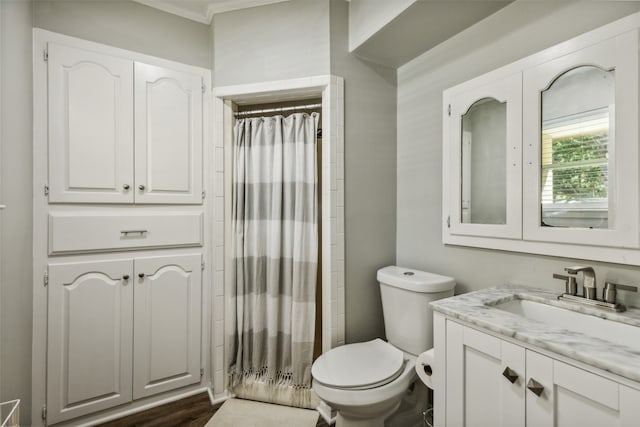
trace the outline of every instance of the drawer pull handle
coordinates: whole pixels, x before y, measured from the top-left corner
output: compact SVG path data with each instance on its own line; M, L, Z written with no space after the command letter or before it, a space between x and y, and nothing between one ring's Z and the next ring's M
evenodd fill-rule
M527 384L527 388L537 396L540 397L544 389L544 386L536 381L532 378L530 378Z
M121 233L125 237L131 234L138 234L141 236L142 236L147 233L148 233L148 230L122 230Z
M126 281L128 280L130 276L128 274L124 274L126 275L123 275L122 279L125 281Z
M123 187L124 190L129 190L130 188L131 187L127 184L124 184Z
M142 279L143 277L144 279L145 275L144 273L140 273L139 272L138 277Z
M502 374L510 383L514 384L517 380L519 376L518 375L515 371L508 367L505 367L505 368Z
M138 186L139 190L143 191L145 190L145 186L141 184Z

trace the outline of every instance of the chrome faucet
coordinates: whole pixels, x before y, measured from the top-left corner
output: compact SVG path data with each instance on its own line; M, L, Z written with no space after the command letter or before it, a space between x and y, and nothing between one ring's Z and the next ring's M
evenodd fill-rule
M597 298L596 280L595 273L594 269L589 266L575 266L571 267L567 267L564 269L568 274L572 275L576 275L580 272L584 273L583 274L583 297L587 299L594 300Z
M626 307L616 301L616 295L618 290L633 292L637 292L638 288L633 286L621 285L609 282L605 282L602 294L602 299L597 298L596 280L594 268L587 266L574 266L564 268L568 275L553 274L553 278L564 280L566 289L564 293L557 298L560 300L564 300L618 312L625 311ZM579 272L583 272L583 297L577 295L577 287L576 276Z

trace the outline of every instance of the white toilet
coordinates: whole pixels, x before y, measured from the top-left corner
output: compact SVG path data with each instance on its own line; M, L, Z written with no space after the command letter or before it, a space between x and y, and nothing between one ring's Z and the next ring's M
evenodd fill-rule
M377 339L367 342L349 344L332 349L319 357L312 366L313 389L320 399L337 411L336 427L362 426L373 427L384 425L384 420L397 409L405 392L416 377L414 368L416 356L432 347L433 335L433 317L429 302L453 295L455 283L453 278L420 271L392 266L378 270L377 277L380 287L387 341Z

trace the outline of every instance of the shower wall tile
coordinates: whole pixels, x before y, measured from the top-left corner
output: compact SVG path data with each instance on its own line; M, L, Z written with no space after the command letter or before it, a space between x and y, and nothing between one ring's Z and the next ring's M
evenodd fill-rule
M216 197L224 194L224 173L222 172L216 172L215 175L214 189Z
M215 348L214 363L214 371L220 371L224 368L223 367L224 354L222 345Z
M224 149L221 147L216 147L214 157L215 155L215 172L224 172ZM221 193L217 193L214 195L221 195Z
M214 284L213 288L214 296L222 296L224 293L224 272L225 271L221 270L220 271L216 271L214 274Z
M217 246L215 249L215 270L218 271L223 271L224 267L224 247L222 246Z
M224 297L221 295L219 295L214 297L213 317L216 322L220 322L224 320Z
M224 198L222 197L215 197L214 206L214 220L217 221L224 221Z
M339 316L338 314L337 327L338 336L337 339L337 345L344 345L345 343L345 316L344 314L340 314Z
M219 370L214 373L213 379L214 397L217 397L222 395L225 394L224 389L224 377L223 370Z

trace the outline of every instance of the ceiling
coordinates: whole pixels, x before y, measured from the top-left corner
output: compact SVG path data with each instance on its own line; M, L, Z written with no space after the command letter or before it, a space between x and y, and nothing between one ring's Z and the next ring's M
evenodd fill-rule
M206 24L210 24L214 14L216 14L241 9L286 1L288 0L132 0L140 3L170 13L189 19Z

